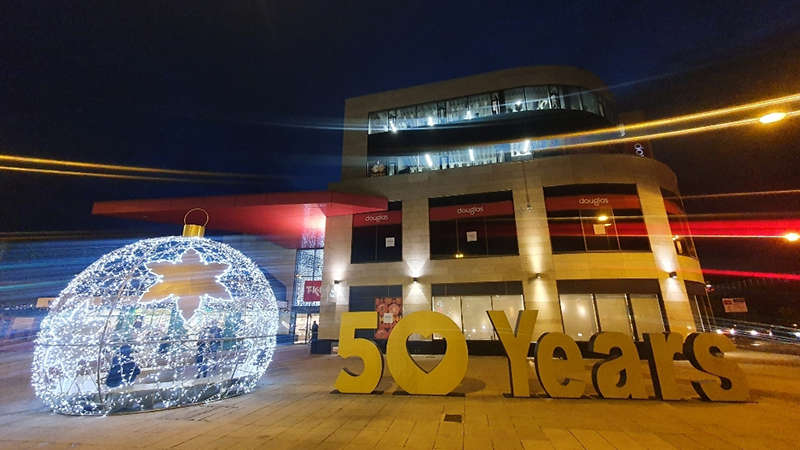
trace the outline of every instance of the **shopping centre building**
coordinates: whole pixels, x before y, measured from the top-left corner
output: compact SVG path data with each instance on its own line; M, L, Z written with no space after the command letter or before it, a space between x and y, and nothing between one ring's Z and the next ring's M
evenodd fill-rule
M447 315L462 329L473 353L500 351L485 310L505 310L513 324L520 308L539 310L533 339L546 332L564 332L579 341L586 341L597 331L620 331L641 340L644 333L666 331L687 332L706 329L712 319L699 262L689 233L674 171L654 159L650 141L593 145L585 131L614 127L625 121L602 82L590 73L571 67L539 66L505 70L352 98L346 101L341 181L329 185L329 191L95 203L94 214L176 223L190 207L207 209L211 217L209 228L264 237L256 257L272 254L261 267L272 272L271 263L294 268L294 282L287 281L286 308L292 323L290 333L306 335L310 321L319 320L320 351L327 351L338 338L341 314L350 311L376 311L376 330L360 330L356 333L383 343L398 319L415 311L434 310ZM435 334L429 338L417 336L413 346L422 351L439 351L444 345Z

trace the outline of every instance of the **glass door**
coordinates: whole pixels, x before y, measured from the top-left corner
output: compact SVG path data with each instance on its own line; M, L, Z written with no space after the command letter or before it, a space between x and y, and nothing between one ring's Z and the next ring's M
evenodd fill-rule
M319 313L312 313L308 315L307 326L307 340L310 342L314 336L314 333L312 332L313 324L316 322L319 327Z
M295 326L295 343L307 343L310 337L309 334L309 323L308 321L309 315L305 313L298 313L296 317Z

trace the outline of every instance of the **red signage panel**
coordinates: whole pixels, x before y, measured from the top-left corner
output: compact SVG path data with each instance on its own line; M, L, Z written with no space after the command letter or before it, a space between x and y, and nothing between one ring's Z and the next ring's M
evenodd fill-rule
M431 221L441 221L462 218L485 217L510 215L514 214L513 202L509 200L504 201L487 203L434 207L430 208L429 215Z
M546 210L551 211L586 209L601 209L605 208L622 209L640 209L641 207L638 196L634 195L614 194L600 194L596 195L589 195L567 196L551 197L546 199Z
M393 224L402 224L402 211L384 211L382 212L366 213L353 215L353 227L358 227Z
M321 298L321 287L322 281L320 280L315 281L307 280L304 284L304 291L303 298L304 302L319 302Z

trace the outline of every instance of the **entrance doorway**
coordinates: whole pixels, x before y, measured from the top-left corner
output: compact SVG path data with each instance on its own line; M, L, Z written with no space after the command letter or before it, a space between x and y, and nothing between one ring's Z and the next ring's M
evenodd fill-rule
M295 325L295 343L307 344L311 339L311 329L315 321L319 324L319 313L304 313L298 312L296 316Z

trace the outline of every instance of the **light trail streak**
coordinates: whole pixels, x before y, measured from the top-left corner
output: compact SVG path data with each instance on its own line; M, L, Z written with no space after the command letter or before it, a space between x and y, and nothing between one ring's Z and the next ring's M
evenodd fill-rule
M593 130L559 134L542 137L541 139L567 138L576 137L583 137L607 133L617 133L630 131L639 129L669 125L703 119L716 117L750 110L800 101L800 94L793 94L787 96L769 99L735 106L674 117L649 121L641 122L629 125L624 125ZM760 118L754 118L757 122Z
M800 189L786 189L784 190L761 191L741 192L724 193L704 194L698 194L682 195L675 197L664 197L666 198L685 199L720 198L736 197L757 196L782 195L800 194Z
M532 145L541 143L542 146L536 145L531 153L535 154L543 151L577 149L635 142L646 140L654 140L696 134L704 132L715 131L757 124L762 127L758 117L749 117L747 118L720 123L708 124L674 130L668 130L628 136L601 138L580 142L552 143L548 141L570 139L575 140L609 132L618 131L622 128L609 128L601 130L593 130L557 135L536 136L525 138L504 139L483 143L480 145L522 143L528 141ZM800 110L794 110L786 113L786 119L795 118L800 114ZM634 126L625 126L626 131L634 128L646 128L641 123ZM668 121L673 119L663 119Z
M715 275L739 277L774 279L794 281L800 281L800 274L784 273L759 272L751 271L721 270L723 269L711 269L703 268L702 272L707 275Z
M759 123L759 118L749 118L735 121L706 125L690 128L681 129L627 137L607 139L597 141L555 145L548 146L536 149L536 151L564 149L583 148L601 145L624 143L639 141L646 139L651 140L694 134L702 132L719 130ZM800 110L788 112L786 118L795 117L800 114ZM541 139L550 139L548 138L538 138Z
M200 179L178 178L137 175L132 175L90 172L61 170L11 166L4 166L0 165L0 170L28 173L38 173L56 175L78 176L117 179L169 182L204 183L229 184L239 184L252 182L254 181L236 180L216 180Z
M653 140L756 124L760 124L759 117L752 117L720 123L702 125L674 130L658 131L631 136L624 135L629 131L642 130L721 116L800 101L800 93L786 96L724 108L651 121L592 130L534 137L520 141L516 139L494 141L494 144L531 141L542 142L551 140L578 139L613 133L621 135L620 137L609 137L580 142L548 144L533 150L534 153L548 150L575 149L605 145L626 143L643 140ZM228 172L213 172L145 167L28 157L6 154L0 154L0 161L99 170L178 175L197 177L258 179L262 180L273 178L268 176ZM13 166L0 166L0 170L49 174L154 181L189 182L215 182L198 180L148 176L141 176L93 172L86 172ZM793 118L800 115L800 109L786 112L786 118ZM708 194L707 198L742 195L746 194ZM697 196L683 196L684 199L701 198ZM779 191L782 192L800 192L800 190Z
M156 173L191 176L221 177L238 178L266 178L260 175L225 172L213 172L186 170L168 169L163 169L147 167L94 163L52 159L26 157L6 154L0 154L0 161L6 161L18 163L49 165L81 168L88 169L110 170L127 172Z

